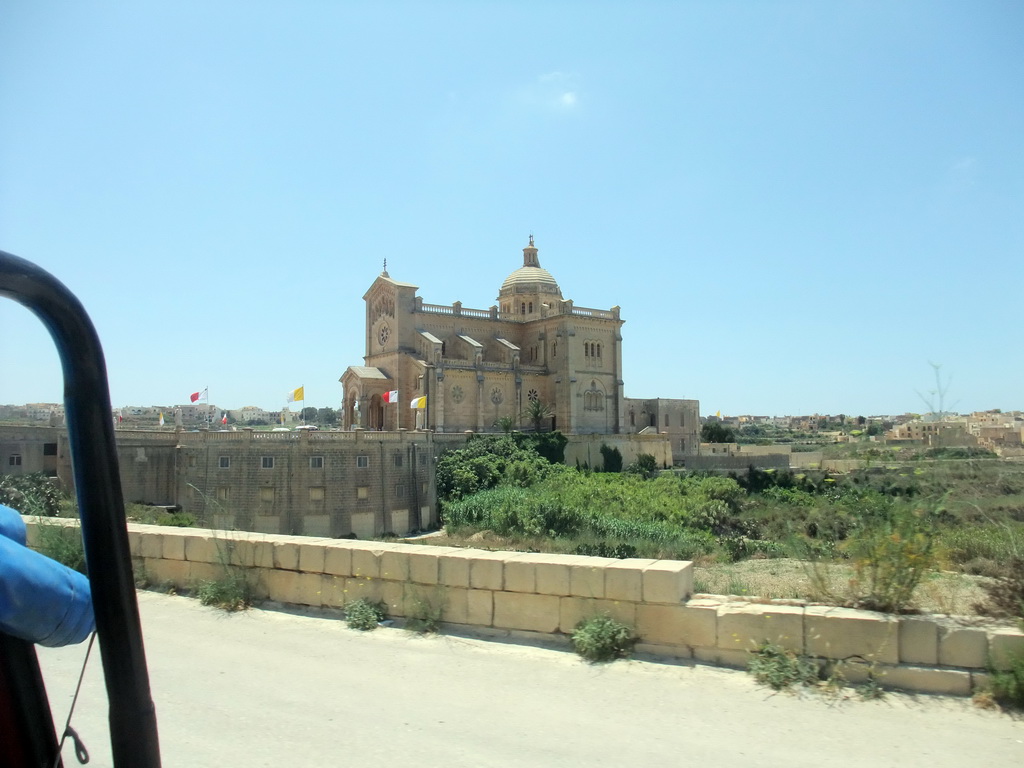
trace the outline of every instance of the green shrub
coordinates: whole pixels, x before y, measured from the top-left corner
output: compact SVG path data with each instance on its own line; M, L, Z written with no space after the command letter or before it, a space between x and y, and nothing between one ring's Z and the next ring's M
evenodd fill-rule
M37 528L34 549L44 555L66 566L83 574L87 573L84 549L80 528L76 526L67 526L52 522L48 522L45 518L36 518Z
M613 660L628 655L638 639L630 628L606 615L600 615L579 622L571 636L571 642L576 653L586 660L593 663Z
M438 633L441 625L444 600L442 596L439 602L435 604L421 594L414 594L411 599L411 607L407 607L407 615L405 626L407 630L424 634Z
M992 695L999 704L1024 710L1024 653L1019 653L1010 659L1009 669L1003 670L997 670L990 666L989 671L990 675L989 680Z
M938 540L943 554L950 564L964 566L968 571L971 563L978 561L993 561L997 563L1005 563L1024 550L1024 524L1008 522L1004 525L986 524L949 527L942 531Z
M366 598L360 598L345 606L345 612L346 622L350 628L362 631L369 631L375 629L381 621L386 620L386 605L381 601L372 601Z
M620 450L616 447L610 447L606 444L602 443L600 449L603 459L602 471L608 473L617 473L622 471L623 460Z
M55 478L50 478L40 472L17 475L0 475L0 504L11 507L23 514L50 517L59 516L66 497L57 487Z
M244 573L236 568L225 566L223 575L220 579L201 581L196 588L196 595L203 605L217 607L229 612L244 610L251 606L253 601L253 591L249 582Z
M645 478L651 478L657 473L657 462L656 457L650 454L641 453L634 462L627 467L626 472L639 475Z
M160 525L174 527L195 527L198 521L194 514L180 511L168 511L166 508L139 503L128 503L124 506L127 520L144 524Z
M564 450L568 442L568 438L558 430L550 432L542 433L514 433L513 440L521 447L530 447L542 458L553 465L564 465Z
M756 651L752 652L748 665L748 670L755 678L758 683L777 691L787 689L795 685L816 686L820 679L820 671L815 662L808 657L786 650L775 644L765 642Z
M527 487L562 469L549 461L547 455L564 455L565 437L559 433L528 436L519 432L510 434L475 436L469 439L464 448L445 452L438 460L436 470L437 493L447 512L447 503L468 497L475 493L506 484Z
M855 576L850 581L850 606L892 613L909 610L914 592L927 572L933 568L935 561L933 529L925 513L897 507L888 519L875 522L844 545L844 550L851 558Z
M578 555L591 556L622 559L633 558L637 556L637 550L635 546L625 543L611 543L603 541L592 543L582 543L576 546L574 553Z

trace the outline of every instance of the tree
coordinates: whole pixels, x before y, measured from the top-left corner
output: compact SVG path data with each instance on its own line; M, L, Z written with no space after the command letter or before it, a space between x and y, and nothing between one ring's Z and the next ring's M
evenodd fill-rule
M515 430L515 421L514 417L505 415L495 421L493 426L499 429L505 434L509 434Z
M650 454L641 453L633 463L627 467L626 472L639 475L646 479L654 477L657 471L657 461L655 456Z
M622 471L623 460L620 450L616 447L611 447L606 444L602 443L600 450L603 460L602 472L617 473Z
M323 425L333 425L337 423L337 411L330 407L319 408L317 412L317 422Z
M553 414L550 407L538 398L530 401L528 406L523 415L532 423L534 432L540 432L542 424L546 421L550 420Z
M314 407L304 407L301 412L301 417L303 421L307 422L316 421L317 417L317 409Z
M735 436L732 430L723 426L717 422L708 422L701 428L701 441L709 443L722 443L735 442Z

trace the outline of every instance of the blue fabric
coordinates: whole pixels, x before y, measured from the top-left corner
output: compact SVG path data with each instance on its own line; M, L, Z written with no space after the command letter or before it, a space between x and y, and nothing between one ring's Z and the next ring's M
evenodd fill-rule
M6 519L3 524L4 535L0 537L0 631L31 642L50 647L73 644L85 640L95 627L89 582L85 576L30 549L7 535L9 529L17 530L17 526L8 526ZM5 507L0 510L0 519L5 519L12 510Z
M0 504L0 536L13 540L24 546L26 543L26 527L19 513L15 510Z

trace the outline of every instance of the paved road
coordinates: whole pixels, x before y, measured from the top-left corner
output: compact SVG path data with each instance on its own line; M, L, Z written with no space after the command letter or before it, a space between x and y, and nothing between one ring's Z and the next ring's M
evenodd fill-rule
M374 765L457 766L787 766L1024 766L1024 721L975 709L965 700L890 695L880 702L847 701L831 705L816 697L772 695L754 685L747 674L698 666L678 666L632 661L590 667L568 652L454 637L420 637L393 628L358 634L336 620L258 610L229 616L184 598L145 593L139 594L165 767ZM92 766L111 765L99 655L95 648L74 722L93 755ZM39 650L55 718L63 723L85 647ZM64 749L66 765L76 765L69 748Z

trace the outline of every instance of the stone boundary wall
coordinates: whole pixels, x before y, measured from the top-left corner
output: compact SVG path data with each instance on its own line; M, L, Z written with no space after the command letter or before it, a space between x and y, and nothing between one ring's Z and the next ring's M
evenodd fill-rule
M565 636L584 618L605 613L633 628L641 640L636 650L654 655L745 668L752 650L767 641L827 663L842 662L841 673L850 684L874 678L887 687L938 694L969 695L986 680L988 664L1005 669L1011 655L1024 653L1024 633L1015 628L971 625L950 617L926 615L899 616L791 601L754 602L726 596L692 595L693 575L691 562L490 551L423 545L208 530L129 524L129 538L134 567L152 583L186 588L198 582L223 578L226 566L244 569L258 599L315 607L340 608L359 597L385 601L390 616L401 618L439 610L441 622L487 632ZM27 517L30 545L35 541L36 521Z
M790 468L791 454L786 453L768 454L708 454L686 457L684 463L686 469L692 471L732 471L743 474L751 466L760 469L769 469L784 470Z
M654 456L658 468L673 466L672 446L669 437L663 434L596 434L594 435L566 435L568 440L564 453L564 463L568 466L587 466L596 470L603 469L603 456L600 450L602 445L620 450L623 468L636 461L640 454L649 454Z

